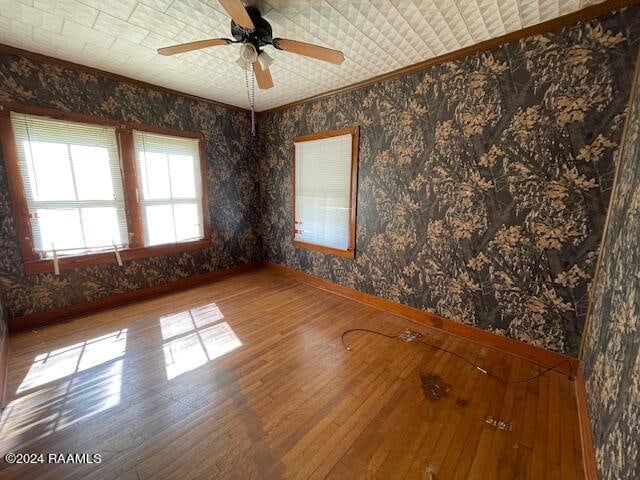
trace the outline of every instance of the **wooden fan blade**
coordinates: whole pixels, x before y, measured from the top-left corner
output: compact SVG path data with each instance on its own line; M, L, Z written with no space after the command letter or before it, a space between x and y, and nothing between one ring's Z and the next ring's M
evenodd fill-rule
M279 38L273 39L273 44L277 49L301 55L310 57L331 63L338 64L342 63L344 60L344 54L340 51L331 49L294 40Z
M236 24L247 29L254 30L255 27L246 9L240 0L219 0L219 2L231 17Z
M210 47L230 44L232 41L228 39L220 38L215 39L210 39L186 43L162 48L158 49L157 52L162 55L168 56L186 52Z
M273 81L269 69L263 69L258 61L253 63L254 72L259 89L268 89L273 87Z

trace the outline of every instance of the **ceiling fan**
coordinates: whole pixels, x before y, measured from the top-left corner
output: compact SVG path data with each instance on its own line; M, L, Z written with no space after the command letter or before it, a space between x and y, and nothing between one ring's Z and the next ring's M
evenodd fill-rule
M242 43L242 48L239 62L243 67L248 64L253 65L253 69L259 89L268 89L274 86L269 67L274 60L262 49L266 46L271 45L277 49L317 59L338 65L344 61L344 54L340 51L331 49L299 41L281 38L273 38L271 25L264 18L257 7L245 7L240 0L218 0L231 17L231 34L235 40L220 38L201 40L157 49L159 54L168 56L209 47Z

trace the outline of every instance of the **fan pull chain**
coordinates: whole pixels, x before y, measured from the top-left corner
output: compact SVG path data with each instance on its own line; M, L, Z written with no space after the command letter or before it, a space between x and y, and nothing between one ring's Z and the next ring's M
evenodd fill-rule
M255 105L255 80L254 69L253 64L245 64L245 68L244 70L248 101L251 109L251 128L252 136L255 136L256 132ZM249 83L249 74L251 78L251 89Z
M252 101L252 136L256 136L256 122L255 101L255 82L256 84L254 68L253 63L251 66L251 71Z

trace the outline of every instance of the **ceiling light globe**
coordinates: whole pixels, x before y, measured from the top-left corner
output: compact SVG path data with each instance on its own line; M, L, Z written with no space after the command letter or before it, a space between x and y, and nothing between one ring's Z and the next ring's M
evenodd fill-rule
M275 60L265 52L264 51L260 53L258 57L258 61L260 65L263 70L267 70L273 62Z
M254 46L250 43L246 43L242 45L240 52L240 58L244 63L248 64L252 64L256 61L258 57L257 52Z

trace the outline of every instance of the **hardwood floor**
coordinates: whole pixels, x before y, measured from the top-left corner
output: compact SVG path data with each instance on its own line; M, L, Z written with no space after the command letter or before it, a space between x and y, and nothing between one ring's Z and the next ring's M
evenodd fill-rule
M528 383L504 385L448 354L425 346L354 331L347 339L353 351L345 351L339 338L346 328L363 327L394 334L407 327L423 332L429 340L475 360L489 370L512 379L530 376L539 370L531 363L409 322L398 317L312 287L265 269L227 278L208 285L13 336L9 368L8 403L0 423L0 452L99 453L101 464L10 465L0 460L0 478L41 478L124 479L269 478L494 479L583 479L576 407L571 381L553 372ZM420 373L436 374L451 386L448 396L429 401L422 392ZM487 423L487 416L507 424L503 430Z

